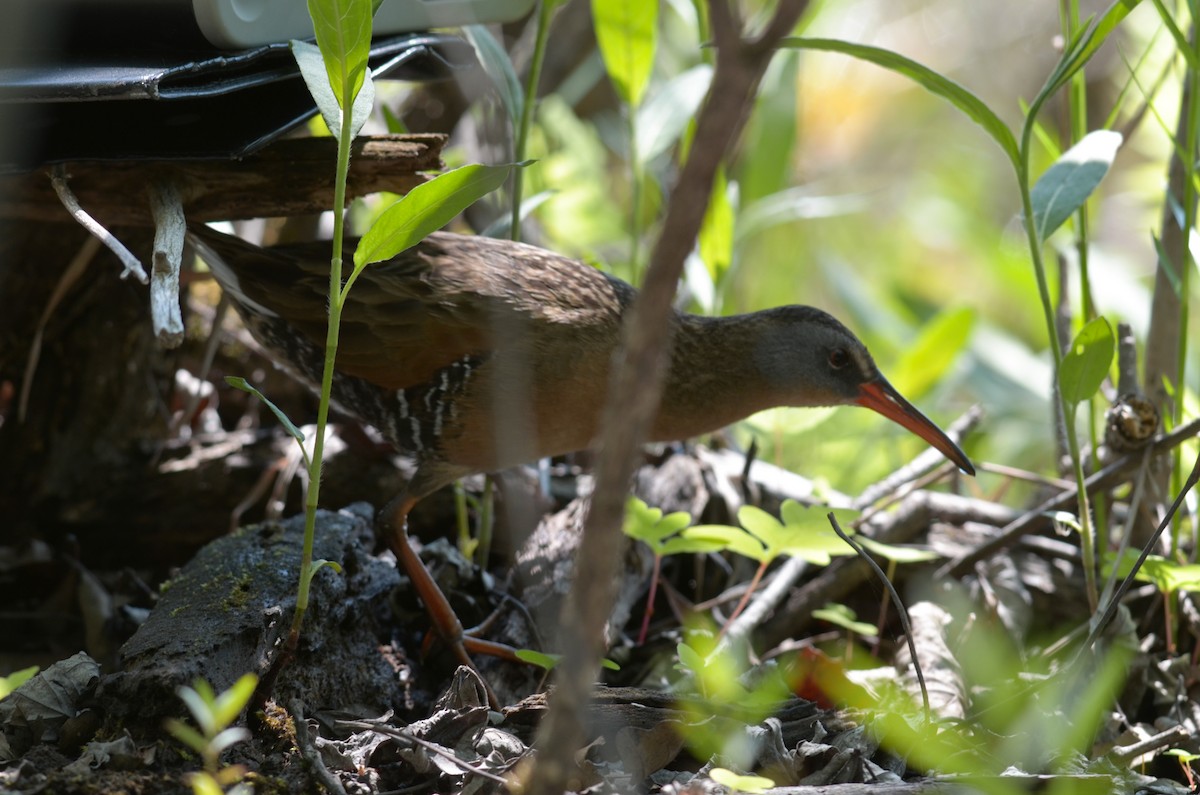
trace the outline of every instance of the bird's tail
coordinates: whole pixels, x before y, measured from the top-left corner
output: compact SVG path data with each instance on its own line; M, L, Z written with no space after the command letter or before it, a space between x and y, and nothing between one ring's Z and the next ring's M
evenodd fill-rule
M187 241L209 268L218 282L234 302L250 308L263 316L272 318L279 317L278 313L249 297L242 288L235 268L229 264L234 249L252 245L236 237L220 232L202 224L189 224L186 236Z

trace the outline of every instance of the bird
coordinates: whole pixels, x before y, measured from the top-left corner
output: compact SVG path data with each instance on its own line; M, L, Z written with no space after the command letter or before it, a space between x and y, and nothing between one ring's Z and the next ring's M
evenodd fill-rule
M417 464L411 480L380 514L382 530L430 614L436 630L463 663L471 664L461 623L407 541L407 514L417 502L467 474L496 471L538 459L589 448L596 438L611 366L620 344L622 323L638 295L634 287L583 262L523 243L439 231L387 261L368 266L354 284L344 304L330 400L341 411L373 427ZM896 390L881 373L862 341L826 311L808 306L791 305L717 318L677 311L672 318L673 341L660 404L649 441L677 441L714 431L766 408L856 405L874 410L925 440L965 473L974 475L974 466L958 445ZM231 300L248 330L284 370L316 389L321 384L327 324L331 242L320 241L263 248L203 225L191 225L187 237ZM471 651L497 653L484 641L474 638ZM356 241L345 246L350 258Z

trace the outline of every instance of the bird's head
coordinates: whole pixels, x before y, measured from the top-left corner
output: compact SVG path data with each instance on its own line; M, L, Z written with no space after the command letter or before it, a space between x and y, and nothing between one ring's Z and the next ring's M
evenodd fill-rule
M965 472L973 475L976 471L967 456L944 432L901 395L882 375L864 344L840 322L821 310L804 306L786 306L760 313L763 324L755 351L758 368L784 404L794 406L820 406L859 405L873 410L921 437Z

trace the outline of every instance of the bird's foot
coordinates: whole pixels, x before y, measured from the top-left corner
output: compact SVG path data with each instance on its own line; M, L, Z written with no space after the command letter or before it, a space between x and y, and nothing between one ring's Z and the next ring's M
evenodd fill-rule
M386 506L380 516L387 540L402 567L409 577L431 620L432 630L422 650L427 650L429 639L435 637L447 646L458 662L479 673L470 654L483 654L517 662L516 650L504 644L473 636L471 631L464 630L461 622L447 598L409 543L407 531L407 516L416 500L399 496ZM480 673L492 709L500 709L498 698Z

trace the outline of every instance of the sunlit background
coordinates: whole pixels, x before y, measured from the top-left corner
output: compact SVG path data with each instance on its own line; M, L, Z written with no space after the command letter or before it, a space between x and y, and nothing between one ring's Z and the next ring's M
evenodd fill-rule
M728 314L786 303L810 303L836 314L865 340L886 375L938 423L946 425L976 403L986 416L965 447L974 458L1047 473L1055 469L1050 400L1052 370L1042 309L1019 215L1020 201L1012 166L997 145L960 110L902 76L840 54L788 51L776 56L729 179L727 194L735 216L732 260L724 271L693 259L680 298L693 311ZM1182 82L1175 46L1151 4L1141 4L1087 66L1088 129L1113 128L1127 136L1115 164L1091 203L1090 270L1097 310L1112 323L1130 322L1140 343L1146 336L1167 169ZM610 96L601 57L594 50L566 72L547 75L530 150L537 161L526 173L527 239L584 258L635 282L640 269L630 265L631 198L627 112ZM982 99L1017 134L1025 109L1062 55L1064 25L1058 4L1045 2L965 3L948 0L864 0L821 4L802 35L847 40L896 51L949 77ZM755 436L762 457L851 492L919 453L923 443L867 411L776 410L755 416L736 431L741 444ZM686 126L688 104L703 91L706 51L699 46L694 4L677 0L662 5L655 74L638 123L642 143ZM661 220L662 189L678 164L678 147L668 146L648 161L643 174L641 266ZM1045 106L1035 147L1034 174L1040 174L1070 142L1065 91ZM1074 224L1068 223L1051 240L1045 255L1053 294L1058 296L1057 256L1065 259L1076 330L1080 306ZM475 154L481 130L503 113L494 90L476 85L468 94L483 94L457 128L453 143ZM1082 16L1103 12L1108 4L1085 1ZM390 95L403 104L405 88Z

